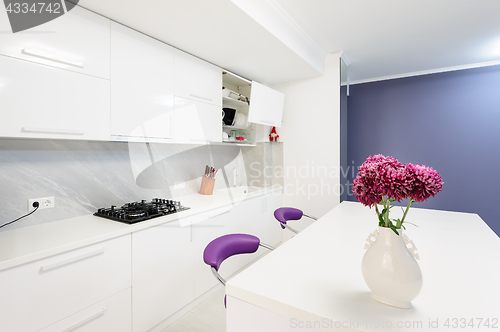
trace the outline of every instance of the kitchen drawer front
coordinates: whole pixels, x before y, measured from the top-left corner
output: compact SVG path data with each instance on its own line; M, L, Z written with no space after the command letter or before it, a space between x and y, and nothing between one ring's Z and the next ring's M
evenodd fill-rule
M0 67L2 71L0 75L0 108L5 116L0 123L0 137L14 137L56 139L109 140L110 136L110 101L110 81L103 79L79 74L12 58L0 56Z
M174 134L176 143L201 144L205 144L211 142L222 142L222 124L221 107L175 96L175 109L174 114L175 130Z
M121 292L83 310L41 330L38 332L61 332L66 331L89 332L99 332L118 331L123 332L132 331L131 302L131 287Z
M110 20L77 6L69 12L53 20L23 32L15 33L10 33L11 29L6 10L0 10L0 30L5 32L0 35L0 54L84 74L110 79Z
M174 86L174 94L178 96L219 106L222 106L222 69L200 59L179 50L174 50L174 75L175 79Z
M37 331L126 289L131 287L131 245L130 234L118 238L77 249L3 271L0 274L0 283L2 287L2 295L0 301L1 322L2 330L9 331Z

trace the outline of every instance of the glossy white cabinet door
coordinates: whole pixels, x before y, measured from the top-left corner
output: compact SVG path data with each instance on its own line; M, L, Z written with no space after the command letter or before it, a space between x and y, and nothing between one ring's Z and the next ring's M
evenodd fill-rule
M131 287L131 238L129 234L121 237L74 250L33 262L0 272L0 283L2 290L0 298L1 326L0 331L37 331L103 300L111 296Z
M125 332L132 331L131 298L131 288L130 288L108 298L85 309L39 331L40 332L58 332L67 331L90 332L101 332L116 331Z
M109 104L110 88L110 80L79 74L69 71L37 64L9 57L0 56L0 111L3 117L0 123L0 136L5 137L50 138L62 139L109 140L110 134Z
M6 10L0 10L0 54L63 69L109 79L110 75L110 20L80 7L75 6L70 12L41 25L22 32L12 33Z
M193 259L194 251L190 237L191 233L190 227L181 227L177 221L143 230L132 234L132 273L133 283L132 287L133 307L133 331L147 331L163 321L187 304L194 300L194 272Z
M111 27L111 134L113 139L139 138L144 141L173 140L173 49L167 45L117 23L112 22Z
M178 143L204 144L208 142L222 142L222 112L220 106L205 103L179 97L175 96L175 110L174 114L175 128L175 141Z
M174 55L175 81L175 95L182 97L215 105L222 106L222 69L191 55L176 49Z
M254 81L253 80L251 88L251 99L249 109L248 121L254 123L272 126L281 127L284 102L284 94Z

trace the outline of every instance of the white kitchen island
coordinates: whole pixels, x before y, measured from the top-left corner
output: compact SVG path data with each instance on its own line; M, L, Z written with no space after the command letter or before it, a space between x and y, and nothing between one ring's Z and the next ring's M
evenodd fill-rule
M296 236L230 280L226 284L227 302L227 332L273 331L385 331L500 331L500 239L477 214L411 208L406 220L419 226L408 225L405 233L416 245L420 258L419 262L424 280L422 291L416 299L412 301L413 309L400 309L382 304L372 299L362 276L361 267L365 241L369 234L377 228L375 211L354 202L344 202Z

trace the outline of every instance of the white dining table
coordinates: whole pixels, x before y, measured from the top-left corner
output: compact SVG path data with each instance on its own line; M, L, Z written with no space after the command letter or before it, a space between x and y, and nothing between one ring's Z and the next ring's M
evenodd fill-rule
M414 243L420 258L419 262L423 277L423 287L417 298L413 300L411 309L400 309L377 302L370 297L370 291L362 278L361 267L366 239L378 226L375 211L356 202L343 202L310 226L228 281L226 285L227 303L227 332L337 331L500 331L500 239L477 214L424 209L412 207L408 213L405 233ZM403 212L396 206L393 210L394 218Z

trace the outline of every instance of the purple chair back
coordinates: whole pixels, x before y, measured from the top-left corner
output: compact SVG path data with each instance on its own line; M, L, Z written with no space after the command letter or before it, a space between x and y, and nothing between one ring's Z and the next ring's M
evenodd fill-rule
M204 262L212 267L217 271L224 260L234 255L248 253L252 253L256 252L260 243L260 239L252 235L244 234L228 234L215 239L206 246L204 253Z
M283 208L278 208L274 213L275 218L281 223L286 224L288 220L299 220L303 217L303 212L300 210L295 208L287 207L281 207ZM285 228L284 227L282 224L282 228Z

